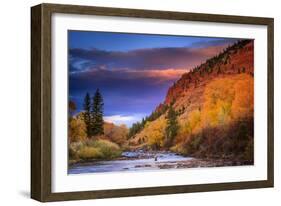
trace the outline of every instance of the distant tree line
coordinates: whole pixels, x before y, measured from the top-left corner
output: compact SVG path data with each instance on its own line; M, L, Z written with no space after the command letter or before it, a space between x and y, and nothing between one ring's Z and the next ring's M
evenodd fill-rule
M143 118L141 122L137 122L133 124L129 131L129 138L132 137L141 131L145 126L147 122L151 122L157 119L163 114L167 112L166 119L167 119L167 123L165 127L164 136L164 142L163 146L169 148L172 144L174 140L178 133L179 127L178 120L177 122L177 117L179 113L175 111L172 105L173 104L169 105L164 105L159 109L153 112L147 117Z
M134 123L133 124L130 129L129 132L128 136L129 138L133 137L133 136L141 131L145 126L147 122L150 122L155 120L163 114L168 110L168 106L167 105L163 105L163 107L161 109L154 111L148 116L142 119L142 121Z
M224 64L227 64L230 60L229 56L231 51L237 52L237 50L242 48L247 44L251 42L253 40L238 40L237 42L230 46L229 46L226 48L221 52L213 57L206 60L206 62L201 64L201 65L194 67L191 71L192 75L193 74L197 72L200 72L200 75L203 76L203 72L209 74L213 72L213 68L216 63L220 61ZM221 73L221 68L219 67L217 72L218 74ZM199 70L204 66L204 71Z

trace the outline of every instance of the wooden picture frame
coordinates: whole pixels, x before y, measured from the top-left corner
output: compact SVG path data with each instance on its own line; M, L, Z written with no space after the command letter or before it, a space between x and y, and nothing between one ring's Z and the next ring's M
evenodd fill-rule
M222 15L191 13L160 11L144 10L113 8L69 5L48 4L41 4L31 8L31 198L44 202L102 198L168 194L228 190L258 188L273 187L274 181L274 145L273 141L274 131L274 110L273 55L274 20L272 18L250 17ZM59 13L89 15L144 18L151 19L158 19L177 20L199 22L214 22L239 24L262 25L267 26L267 72L268 78L267 88L268 95L267 99L268 105L267 109L268 115L267 144L267 179L259 181L251 181L224 183L171 186L125 189L117 189L90 191L69 192L55 193L51 190L52 183L51 152L51 140L52 130L51 125L52 121L51 104L52 95L51 88L51 56L51 25L51 16L55 13Z

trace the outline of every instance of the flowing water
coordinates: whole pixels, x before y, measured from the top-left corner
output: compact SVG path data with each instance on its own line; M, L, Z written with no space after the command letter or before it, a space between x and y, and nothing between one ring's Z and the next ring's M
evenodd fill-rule
M68 172L70 174L92 173L103 172L131 171L135 171L152 170L172 168L177 168L178 164L194 159L190 157L186 157L170 152L165 152L161 151L157 152L145 152L140 150L138 151L131 151L122 153L122 159L118 160L100 161L89 162L85 163L78 163L70 166Z

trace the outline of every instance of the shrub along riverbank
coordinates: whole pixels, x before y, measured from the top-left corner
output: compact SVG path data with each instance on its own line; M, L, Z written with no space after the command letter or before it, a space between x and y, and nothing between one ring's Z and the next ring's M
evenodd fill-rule
M69 145L69 162L71 163L75 163L81 161L87 161L104 160L108 160L113 159L118 157L122 155L122 150L119 145L108 140L102 139L97 139L93 140L89 139L89 140L77 142L74 142Z
M230 124L222 128L218 126L217 127L207 128L196 134L191 135L186 141L180 144L176 145L171 148L172 151L186 156L191 156L201 158L229 159L240 161L245 161L249 163L253 163L254 158L253 143L254 141L253 118L249 118L242 121L237 121Z

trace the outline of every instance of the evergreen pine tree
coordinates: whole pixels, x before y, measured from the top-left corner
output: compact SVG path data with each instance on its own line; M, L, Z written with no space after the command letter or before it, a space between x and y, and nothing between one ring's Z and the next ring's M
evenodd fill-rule
M83 115L84 121L86 125L86 132L88 137L90 137L92 135L91 132L91 119L90 108L91 104L90 101L90 97L89 93L86 93L84 100L84 104L83 107L84 111Z
M166 135L165 145L166 147L170 147L174 139L177 134L179 127L177 120L177 115L175 110L174 110L172 106L171 105L168 112L167 121L167 126L165 131Z
M104 134L104 129L103 124L104 126L103 115L103 107L104 105L102 96L99 90L100 89L97 89L93 98L92 106L91 111L91 120L92 135L100 135Z

